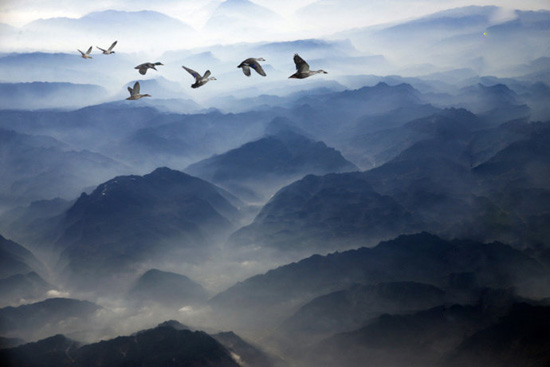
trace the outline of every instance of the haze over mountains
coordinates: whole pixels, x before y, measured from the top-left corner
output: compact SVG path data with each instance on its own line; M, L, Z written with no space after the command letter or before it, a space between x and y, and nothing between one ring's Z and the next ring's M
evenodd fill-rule
M56 13L44 2L44 14L60 15L2 28L0 101L0 361L7 366L165 365L286 367L299 366L546 366L550 361L550 104L550 26L550 9L532 10L534 1L516 11L494 6L435 7L444 11L425 14L419 5L404 21L400 1L368 3L351 0L336 8L331 1L283 1L279 8L267 1L232 0L208 2L163 0L143 11L143 2L83 6ZM295 52L306 60L313 71L322 68L329 73L293 81ZM263 57L266 76L245 76L237 67L246 57ZM195 90L182 65L211 73L217 80ZM127 89L137 81L153 97L127 101ZM142 76L133 68L144 61L164 63ZM107 47L116 39L115 55L101 55L94 46ZM85 49L93 44L92 60L81 59L75 48ZM392 7L397 10L392 19L373 16ZM362 20L348 12L350 8L372 20ZM343 26L337 14L350 16ZM23 12L29 4L10 8Z

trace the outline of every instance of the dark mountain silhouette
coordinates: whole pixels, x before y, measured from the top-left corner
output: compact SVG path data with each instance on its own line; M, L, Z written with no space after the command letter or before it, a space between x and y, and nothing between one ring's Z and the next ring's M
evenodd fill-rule
M0 350L4 349L13 348L26 343L25 342L25 341L21 339L17 338L12 338L0 337Z
M544 289L549 275L548 268L521 252L501 243L483 244L475 241L461 240L447 241L427 233L407 236L401 236L394 240L383 242L371 249L365 248L322 256L316 255L296 263L290 264L248 279L215 296L210 302L216 311L236 317L231 322L241 322L249 327L261 330L278 324L295 312L306 303L321 295L349 288L353 283L372 284L384 282L414 281L444 288L458 273L474 273L477 286L506 287L513 286L525 294L536 293Z
M483 313L477 306L466 306L454 305L452 306L441 306L410 315L394 315L386 314L381 316L364 328L348 333L336 335L320 343L309 356L313 362L323 366L328 366L332 363L340 363L347 366L361 366L361 361L368 360L376 364L382 363L389 366L399 366L405 364L412 366L434 366L441 357L458 346L464 336L487 325L489 320L483 320ZM343 346L347 352L343 355L338 352Z
M204 302L208 299L208 295L201 285L193 281L184 275L168 272L161 271L156 269L151 269L146 272L138 279L128 295L130 299L140 303L148 303L152 302L168 306L182 307L189 304L199 304Z
M7 307L0 309L0 332L4 335L8 333L20 335L26 340L33 339L61 326L68 330L72 324L74 328L83 327L84 323L101 307L91 302L65 298L51 298L40 302L14 307Z
M550 353L548 349L550 342L550 306L535 306L524 303L518 303L513 306L510 312L495 324L470 336L463 341L454 352L449 355L440 365L453 367L466 365L473 366L543 366L550 363Z
M534 123L525 138L514 142L500 151L488 160L475 168L475 172L480 176L490 178L492 187L499 187L512 185L518 188L540 188L549 189L550 168L550 152L548 146L550 139L550 123Z
M548 166L545 151L548 141L547 124L514 121L495 127L464 109L449 109L428 117L415 120L396 128L373 133L372 145L387 148L383 153L393 157L384 164L368 171L348 174L332 174L319 177L308 176L280 190L262 209L251 225L242 228L232 235L229 243L238 247L251 245L277 251L283 248L288 256L289 250L314 252L350 248L394 237L400 234L424 230L449 236L474 238L483 241L500 240L524 247L527 230L530 246L539 246L547 232L541 226L548 212L541 206L509 206L509 202L519 195L536 196L543 200L547 196Z
M347 289L318 297L300 308L293 316L283 322L275 334L276 339L284 344L289 340L300 345L310 345L316 341L334 334L356 329L366 324L369 320L386 313L393 314L403 314L426 309L446 303L446 295L444 291L431 285L412 282L394 282L392 283L381 283L374 285L365 285L357 284Z
M199 331L179 330L166 326L160 326L153 329L142 331L132 336L124 336L109 340L84 346L78 351L74 366L95 365L101 361L106 361L108 366L115 366L123 364L134 365L165 365L169 364L175 366L206 366L235 367L239 366L231 357L230 353L217 341L205 333Z
M160 168L145 176L120 176L101 184L89 195L83 194L65 214L61 223L63 234L56 243L57 248L62 252L62 258L67 264L65 274L71 282L79 280L88 286L97 287L98 283L118 273L127 271L140 262L163 261L190 261L203 257L213 245L231 231L239 217L239 211L224 197L230 197L219 188L203 180L166 168Z
M229 351L213 338L202 331L191 331L181 327L181 324L166 322L152 329L144 330L130 336L124 336L83 346L79 343L60 335L10 349L4 349L0 351L0 359L7 362L6 366L13 366L30 365L39 367L44 366L70 366L79 367L95 365L110 366L186 366L209 367L217 366L224 367L236 367L240 365L235 362Z
M44 242L49 243L53 242L57 234L55 229L59 222L59 217L74 204L74 201L69 201L58 198L50 200L44 200L34 201L25 207L19 207L6 211L0 215L0 230L11 237L16 238L19 242L24 243L34 250L38 250L42 247Z
M20 303L21 301L28 300L33 300L45 297L47 292L55 288L44 280L36 272L31 272L26 274L17 274L6 278L0 279L0 307L3 307Z
M74 356L81 344L64 336L60 334L32 343L25 344L11 349L4 349L0 350L0 360L4 361L5 366L15 367L18 366L41 366L45 367L64 366L70 366Z
M448 137L455 133L461 136L483 128L487 126L473 114L463 109L447 109L438 111L430 105L419 105L382 115L363 118L360 124L353 129L348 140L350 145L349 149L361 155L362 159L367 161L369 166L380 166L388 162L415 144L423 140ZM418 114L420 118L413 118Z
M389 196L383 196L376 192L360 172L319 176L310 175L280 190L262 209L251 225L241 228L231 236L229 243L237 248L260 244L267 249L284 252L284 256L307 256L312 250L326 252L336 248L351 248L359 246L367 241L374 245L377 241L391 237L396 233L415 232L420 226L419 222L411 213Z
M7 239L0 235L0 279L19 274L26 274L34 270L41 271L45 268L43 266L30 251L17 243Z
M461 365L484 366L541 366L548 362L549 356L547 351L548 339L547 329L549 310L547 306L536 306L519 302L509 295L509 291L497 290L488 290L476 305L463 305L441 306L411 314L395 315L385 314L362 328L352 332L337 334L321 342L312 348L304 360L323 366L329 366L336 362L347 366L359 366L366 360L390 366L399 366L404 364L414 366L457 366ZM346 351L345 355L341 353L343 347Z
M354 171L358 168L348 161L337 151L321 142L316 142L292 131L281 131L277 133L246 144L238 148L191 165L184 170L189 173L224 187L239 196L252 201L265 200L281 187L309 173L316 174L323 174L334 172Z

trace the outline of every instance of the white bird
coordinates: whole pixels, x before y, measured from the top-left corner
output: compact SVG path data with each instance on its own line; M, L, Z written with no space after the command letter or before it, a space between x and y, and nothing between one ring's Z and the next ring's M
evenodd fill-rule
M139 82L136 82L133 88L129 87L128 88L129 94L130 92L130 97L126 98L128 100L135 100L139 99L143 97L151 97L151 95L147 94L140 94L140 86Z
M298 54L294 54L294 62L296 65L296 73L295 73L288 78L292 78L303 79L316 74L322 73L327 74L327 72L321 69L321 70L312 71L309 66L307 62L301 58Z
M265 77L267 75L266 74L259 62L260 61L265 61L265 59L261 58L249 58L245 60L242 62L236 67L241 68L243 72L246 76L250 76L251 74L250 68L254 69L257 73Z
M90 46L86 53L82 52L81 50L77 49L81 54L81 57L85 59L92 59L92 57L90 55L91 52L93 47L91 46Z
M195 83L191 85L192 88L196 88L200 87L208 82L208 81L213 80L218 80L214 77L210 77L211 73L208 69L202 77L198 72L184 66L181 67L183 68L189 72L195 79Z
M95 47L99 49L104 53L102 54L109 55L115 53L115 51L113 51L113 49L117 43L117 41L114 41L110 47L106 50L99 47L97 46Z
M152 63L148 62L139 65L134 68L137 69L138 69L140 74L143 75L144 75L148 72L146 71L151 68L151 69L158 70L154 67L156 66L163 65L162 63L158 62Z

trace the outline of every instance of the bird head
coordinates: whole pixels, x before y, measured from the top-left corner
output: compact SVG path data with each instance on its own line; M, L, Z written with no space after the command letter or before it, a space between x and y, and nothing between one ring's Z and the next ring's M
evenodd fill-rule
M156 63L153 64L156 65L162 65L162 66L164 65L160 62L156 62Z

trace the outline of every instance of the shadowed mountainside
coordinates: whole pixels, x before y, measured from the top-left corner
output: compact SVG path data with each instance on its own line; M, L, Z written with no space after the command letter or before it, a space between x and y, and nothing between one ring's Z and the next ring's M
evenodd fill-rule
M322 174L358 170L356 166L348 161L337 151L321 142L315 142L303 136L291 131L280 131L280 132L246 144L238 148L191 165L184 170L189 173L224 187L239 196L254 201L263 201L272 195L276 190L309 173L314 174Z

